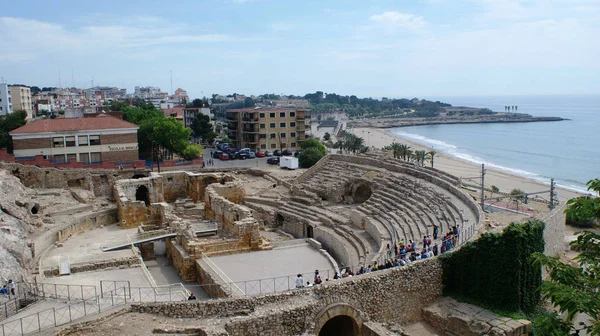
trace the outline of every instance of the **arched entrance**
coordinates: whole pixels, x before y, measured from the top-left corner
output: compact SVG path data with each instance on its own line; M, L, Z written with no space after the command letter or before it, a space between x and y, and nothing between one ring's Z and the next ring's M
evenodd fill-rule
M344 315L339 315L327 321L320 331L318 336L359 336L359 330L358 326L356 322L352 317Z
M363 203L368 200L371 196L373 191L372 189L371 182L363 179L356 179L346 183L343 187L342 192L341 199L341 203L350 204L359 204Z
M150 204L150 199L149 192L148 188L144 185L140 185L136 190L136 195L135 193L136 201L143 201L148 207Z
M275 218L275 222L278 227L283 226L284 221L284 217L280 214L278 213Z
M363 320L360 312L348 304L342 303L338 303L326 307L318 314L315 320L315 325L314 334L320 336L356 336L361 335Z

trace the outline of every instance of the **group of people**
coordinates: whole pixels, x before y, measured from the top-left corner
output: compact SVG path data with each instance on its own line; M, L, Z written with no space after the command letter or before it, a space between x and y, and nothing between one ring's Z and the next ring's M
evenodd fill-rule
M4 286L0 289L0 294L7 296L10 295L16 295L15 292L15 290L16 286L14 281L9 279L7 284L2 285Z
M211 157L206 160L203 160L202 166L203 168L207 166L207 165L210 166L214 166L214 160L211 154Z
M434 226L432 235L423 236L422 248L419 252L418 246L416 241L410 240L406 244L402 239L393 248L387 243L386 250L387 258L385 262L380 264L375 262L366 266L361 266L359 270L355 274L350 267L343 268L339 273L336 271L333 279L345 278L399 266L405 266L418 260L430 258L446 252L452 250L457 244L460 233L459 225L451 227L453 228L444 235L441 244L435 241L440 235L438 226ZM296 280L296 288L309 287L323 283L317 269L314 275L313 283L307 281L305 286L302 274L298 274ZM324 280L329 282L329 279Z

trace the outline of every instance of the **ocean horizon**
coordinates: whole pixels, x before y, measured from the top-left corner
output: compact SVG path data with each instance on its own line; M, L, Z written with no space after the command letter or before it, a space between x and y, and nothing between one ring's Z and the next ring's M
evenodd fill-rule
M400 137L428 146L457 158L477 164L484 164L488 167L536 180L548 184L553 177L558 186L578 192L589 193L585 184L589 180L600 176L600 134L596 125L600 125L600 95L572 95L558 96L497 96L449 97L427 97L426 99L443 101L455 106L486 107L496 111L504 112L504 106L518 106L518 112L535 116L560 117L570 120L551 122L429 125L394 128L387 130Z

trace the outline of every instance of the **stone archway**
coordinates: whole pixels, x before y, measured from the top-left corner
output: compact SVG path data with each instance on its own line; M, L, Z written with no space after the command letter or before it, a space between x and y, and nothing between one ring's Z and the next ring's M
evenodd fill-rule
M277 227L282 227L285 220L285 219L282 214L277 213L275 217L275 223Z
M148 188L144 185L140 185L136 190L136 191L135 195L136 201L143 201L148 207L150 204L150 196Z
M336 335L349 336L357 336L362 335L362 328L363 320L359 311L347 304L343 303L338 303L325 307L317 316L315 325L314 334L320 336L332 336Z
M344 186L342 198L343 198L343 203L350 204L360 204L365 202L371 197L372 193L372 187L370 183L364 180L359 180L348 181Z

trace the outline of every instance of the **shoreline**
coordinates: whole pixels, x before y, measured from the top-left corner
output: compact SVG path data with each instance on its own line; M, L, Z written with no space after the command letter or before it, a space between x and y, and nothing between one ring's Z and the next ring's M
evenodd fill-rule
M515 174L510 173L493 167L486 167L485 184L488 187L492 185L496 186L503 192L510 192L513 188L518 188L526 192L538 192L550 189L550 181L546 183L530 178ZM391 133L388 128L360 127L347 130L351 133L364 138L368 146L380 149L390 144L394 141L407 144L414 149L430 151L434 148ZM453 156L440 150L436 150L436 154L434 158L434 167L466 180L467 178L480 177L481 173L481 165L462 159ZM571 198L586 195L583 193L574 191L557 185L556 190L560 202L565 202ZM549 190L547 195L542 193L540 196L549 199ZM367 140L362 134L371 132ZM477 178L474 182L479 183L481 179ZM426 165L430 165L429 161Z
M403 127L434 125L469 124L482 124L505 123L519 123L542 122L546 122L569 121L570 119L559 117L527 116L512 117L505 115L492 115L490 116L467 117L461 118L452 117L420 118L379 118L350 121L347 124L353 128L379 128L383 129Z

